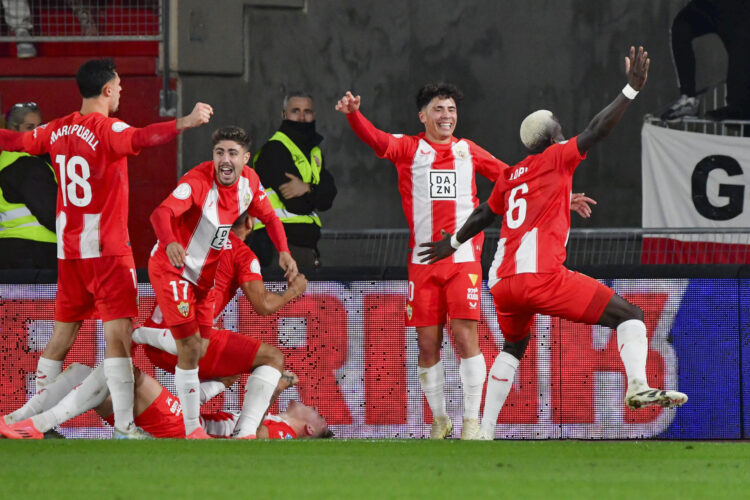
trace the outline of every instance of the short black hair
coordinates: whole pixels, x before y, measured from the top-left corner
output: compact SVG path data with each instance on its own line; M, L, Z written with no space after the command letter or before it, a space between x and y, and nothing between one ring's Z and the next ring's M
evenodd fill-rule
M245 222L249 216L249 212L245 211L236 219L232 225L233 228L237 228L242 227L242 226Z
M437 83L429 83L420 88L416 96L416 103L418 111L420 111L436 97L445 98L452 98L457 106L463 98L463 92L454 84L443 82Z
M109 58L97 59L86 61L78 70L76 74L76 79L80 93L83 98L90 98L100 96L103 86L116 77L116 68L113 59Z
M219 142L225 140L233 141L242 146L245 150L249 150L251 140L247 132L242 128L235 126L228 126L215 130L212 135L212 145L214 146Z

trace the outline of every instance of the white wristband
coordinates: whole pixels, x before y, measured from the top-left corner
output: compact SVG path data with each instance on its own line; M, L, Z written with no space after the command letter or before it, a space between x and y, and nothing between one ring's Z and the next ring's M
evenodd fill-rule
M625 84L627 85L622 89L622 92L628 99L633 100L638 94L640 92L634 89L628 84Z
M462 243L458 241L458 240L455 234L453 234L450 240L450 244L453 249L458 249Z

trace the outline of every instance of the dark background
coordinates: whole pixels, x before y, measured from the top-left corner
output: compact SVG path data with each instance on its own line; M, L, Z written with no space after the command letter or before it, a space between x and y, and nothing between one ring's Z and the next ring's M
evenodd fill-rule
M340 191L332 209L323 214L324 228L337 229L406 227L396 183L396 171L387 160L381 160L352 133L345 118L334 110L335 101L348 89L362 96L362 112L378 127L389 132L414 134L422 131L413 97L423 83L440 80L452 81L463 89L466 97L460 109L456 136L470 138L507 163L516 163L525 155L517 133L521 120L530 112L544 107L559 116L566 136L576 135L600 109L610 102L626 83L623 58L630 44L644 44L652 59L649 81L609 139L594 148L574 178L574 188L600 201L590 221L574 217L574 226L603 227L640 227L641 219L640 127L646 113L658 114L678 96L669 43L670 22L687 0L480 0L459 2L444 0L387 0L371 1L315 0L219 0L212 2L182 0L172 16L179 44L172 52L172 68L178 72L182 112L188 112L197 99L212 104L217 112L210 127L189 132L183 137L181 163L183 171L210 157L210 131L222 125L237 124L249 130L256 150L280 124L281 99L287 90L306 89L316 98L318 131L326 138L322 144L326 164L336 179ZM710 35L695 42L698 61L698 88L724 79L726 57L718 37ZM480 178L480 199L487 199L492 185Z

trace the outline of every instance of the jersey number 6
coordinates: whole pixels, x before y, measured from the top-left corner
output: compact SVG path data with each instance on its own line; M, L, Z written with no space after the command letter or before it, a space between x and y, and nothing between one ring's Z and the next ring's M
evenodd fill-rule
M528 193L528 187L526 183L523 183L511 190L508 200L508 209L506 213L506 220L508 228L513 229L519 228L525 220L527 208L527 203L525 199L520 197L516 199L518 193L524 194Z

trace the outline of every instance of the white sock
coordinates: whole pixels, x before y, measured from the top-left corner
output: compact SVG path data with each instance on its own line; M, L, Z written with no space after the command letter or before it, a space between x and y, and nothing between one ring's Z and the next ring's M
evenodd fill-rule
M434 417L447 415L444 392L445 376L442 360L431 367L426 368L422 367L418 367L420 385L426 398Z
M269 406L271 398L281 376L281 371L267 365L263 365L256 368L248 379L246 385L243 404L240 416L236 428L236 437L243 437L256 434L262 418Z
M483 414L480 430L484 434L494 437L497 422L500 411L512 387L515 374L519 365L519 360L512 355L503 351L496 358L490 370Z
M201 405L205 403L211 399L224 391L227 387L223 383L217 380L209 380L200 383L200 403Z
M37 367L36 376L36 392L52 382L61 373L63 362L49 359L40 356Z
M126 357L114 357L103 359L103 370L108 388L111 396L114 416L114 424L116 428L125 431L134 420L133 412L134 396L134 378L132 362L132 358Z
M45 432L99 405L105 400L109 393L104 372L104 368L101 363L97 368L90 372L86 378L76 386L61 400L54 406L43 413L32 417L35 427L41 432Z
M73 363L66 370L56 377L54 381L45 386L20 408L6 416L5 420L8 424L21 421L48 410L58 403L62 399L77 385L81 383L91 372L93 369L85 365L78 363Z
M187 436L200 426L200 383L198 375L198 368L185 370L175 366L175 383L177 394L181 404L186 433Z
M151 328L142 326L133 330L132 338L133 342L140 344L147 344L156 348L174 355L177 355L177 351L176 342L169 329L161 328Z
M628 388L633 384L647 386L646 371L646 363L648 347L648 343L646 327L642 321L633 319L623 322L617 328L617 339L618 347L621 359L624 365L628 382Z
M487 371L484 357L481 353L473 357L461 359L460 363L459 372L463 390L464 410L463 419L478 419L481 403L482 391L486 376Z

